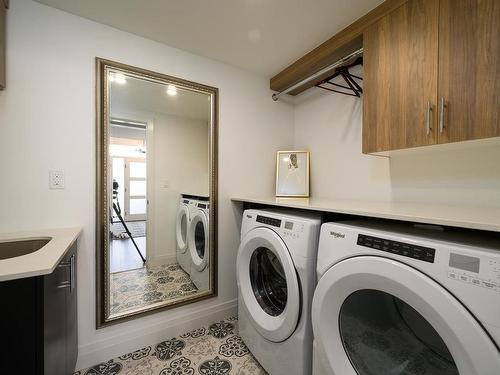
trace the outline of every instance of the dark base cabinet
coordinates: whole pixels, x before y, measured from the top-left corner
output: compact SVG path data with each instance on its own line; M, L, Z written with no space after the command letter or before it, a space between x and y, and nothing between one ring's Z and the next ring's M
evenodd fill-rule
M52 273L48 275L1 282L0 283L0 374L47 375L68 375L73 374L75 368L77 356L77 329L76 242Z

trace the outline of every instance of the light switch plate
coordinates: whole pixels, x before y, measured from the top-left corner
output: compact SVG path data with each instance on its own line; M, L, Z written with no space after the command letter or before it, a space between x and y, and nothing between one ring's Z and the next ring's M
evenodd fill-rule
M49 172L49 188L52 189L64 189L65 187L65 183L64 172L59 170L52 170L50 171Z

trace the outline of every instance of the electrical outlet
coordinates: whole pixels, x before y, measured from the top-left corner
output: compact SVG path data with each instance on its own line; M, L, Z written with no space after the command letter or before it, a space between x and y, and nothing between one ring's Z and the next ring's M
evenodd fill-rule
M62 171L51 170L50 172L49 170L49 188L52 189L64 189L65 187L65 183L64 172Z

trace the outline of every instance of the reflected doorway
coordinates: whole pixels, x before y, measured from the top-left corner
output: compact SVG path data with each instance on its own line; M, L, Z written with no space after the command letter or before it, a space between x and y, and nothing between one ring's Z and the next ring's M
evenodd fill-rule
M118 119L111 119L110 148L110 156L112 161L111 176L113 187L112 195L113 207L111 228L110 255L110 273L115 273L144 268L147 255L146 229L147 223L147 162L146 137L147 123Z

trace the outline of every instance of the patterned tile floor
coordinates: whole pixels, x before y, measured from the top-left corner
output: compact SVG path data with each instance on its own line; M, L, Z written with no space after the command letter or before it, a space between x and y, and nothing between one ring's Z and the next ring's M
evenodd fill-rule
M191 375L197 374L206 375L267 375L249 351L237 333L237 317L232 317L223 321L191 331L178 337L171 338L156 345L146 347L89 368L76 372L75 375Z
M176 263L156 267L144 268L127 271L112 273L110 280L110 288L111 314L117 314L131 309L135 309L139 307L145 307L162 301L176 299L193 294L197 292L197 288L192 282L189 275Z

